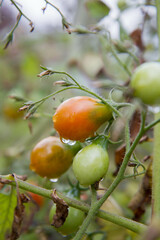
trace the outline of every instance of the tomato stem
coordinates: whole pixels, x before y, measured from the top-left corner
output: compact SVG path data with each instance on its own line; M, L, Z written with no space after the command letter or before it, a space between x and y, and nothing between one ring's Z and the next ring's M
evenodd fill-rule
M114 214L100 210L97 212L97 216L111 222L124 227L134 232L139 233L147 229L147 227L143 224L141 224L132 220L130 220L124 217ZM47 198L52 200L52 196L53 190L49 190L38 186L33 185L27 182L20 180L17 176L17 180L18 186L19 188L25 190L29 192L32 192ZM78 200L74 199L72 199L57 191L57 195L61 198L70 206L81 210L85 212L88 212L90 209L90 205L84 203ZM0 175L0 180L3 182L7 181L6 182L5 184L8 184L15 187L16 185L16 183L12 175ZM93 211L93 215L95 214Z
M152 221L154 222L155 219L160 219L160 124L159 124L155 126L154 131L154 138L153 157L153 170L152 177L152 193L153 211L153 215ZM157 16L157 29L159 41L159 62L160 60L160 0L156 0ZM159 110L156 114L155 112L155 121L158 121L160 117L160 112Z
M157 124L154 129L154 140L153 157L153 172L152 176L153 180L152 185L152 190L153 208L153 218L156 217L160 218L160 124ZM156 120L160 118L160 112L159 112L155 114L155 120Z

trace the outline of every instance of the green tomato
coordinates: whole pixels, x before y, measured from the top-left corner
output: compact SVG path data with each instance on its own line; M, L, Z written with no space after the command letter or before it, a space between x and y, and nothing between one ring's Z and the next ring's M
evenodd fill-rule
M160 102L160 63L158 62L149 62L141 65L136 69L131 79L131 87L133 88L134 92L134 96L139 98L146 104L152 105L155 104L159 104Z
M81 185L86 186L93 184L103 178L107 171L108 170L109 160L107 151L100 145L98 144L93 143L89 145L80 150L74 158L73 163L73 171L77 179Z
M70 207L69 208L69 212L67 217L64 223L61 227L57 228L54 227L57 231L63 235L68 235L78 230L79 226L83 223L85 217L85 213L78 209L77 209ZM50 215L49 217L51 223L53 220L53 216L55 215L56 211L56 204L54 204L51 209L50 211Z

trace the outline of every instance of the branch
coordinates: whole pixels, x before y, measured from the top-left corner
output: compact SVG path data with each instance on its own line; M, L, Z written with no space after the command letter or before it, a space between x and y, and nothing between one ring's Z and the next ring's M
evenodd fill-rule
M137 233L140 233L146 230L147 229L146 225L139 223L121 216L100 210L99 210L96 215L101 218L105 220L109 221ZM29 192L32 192L47 198L50 199L52 199L53 190L44 189L44 188L33 185L27 182L20 180L17 176L17 181L19 188L25 190ZM88 212L90 208L90 205L87 204L82 202L75 199L70 198L61 193L57 191L57 195L61 198L70 206L81 210L85 212ZM13 185L11 186L16 186L16 183L13 176L11 174L9 175L0 175L0 181L6 184Z

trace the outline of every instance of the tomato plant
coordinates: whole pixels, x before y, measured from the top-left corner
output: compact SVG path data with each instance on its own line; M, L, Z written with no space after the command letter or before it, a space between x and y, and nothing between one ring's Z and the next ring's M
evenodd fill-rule
M109 159L108 154L105 148L103 148L100 144L93 143L89 145L88 145L78 152L74 158L73 163L73 171L77 179L80 183L81 185L86 186L93 184L103 178L106 173L108 169L109 163Z
M131 87L133 88L134 92L134 96L138 97L139 98L146 104L147 104L151 105L160 103L160 63L158 62L147 62L137 67L131 79Z
M75 153L76 152L80 149L80 145L76 144L71 147L66 144L62 143L59 138L50 136L42 140L38 143L36 145L33 149L31 153L31 158L30 169L38 174L43 177L53 178L57 178L61 176L65 171L67 171L70 166L71 166L73 157Z
M87 138L93 136L95 132L102 124L108 120L110 120L112 116L112 113L109 107L102 103L98 100L93 98L84 96L79 96L81 97L77 97L71 98L63 102L57 109L53 117L54 127L59 133L61 138L73 140L83 141Z

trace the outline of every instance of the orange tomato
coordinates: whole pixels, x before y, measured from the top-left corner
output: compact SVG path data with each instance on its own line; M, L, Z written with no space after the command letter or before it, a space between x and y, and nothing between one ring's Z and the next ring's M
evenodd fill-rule
M79 96L81 97L77 97L71 98L63 102L57 109L53 117L54 127L59 133L61 138L73 140L84 141L86 138L94 136L95 131L106 121L112 118L112 112L110 108L96 99L90 97L84 96Z
M36 204L40 207L42 207L44 203L44 198L41 196L32 192L29 192L29 195Z
M21 104L13 101L14 100L10 100L6 101L3 107L3 112L6 119L9 120L14 121L19 119L23 117L24 116L24 112L20 111L19 110L20 106L21 108Z
M50 136L40 141L34 148L31 153L31 158L30 169L38 174L43 177L53 178L57 178L61 176L64 172L68 170L68 169L72 163L72 160L75 153L80 149L80 145L78 143L72 146L68 146L67 144L63 144L60 139L56 137Z

